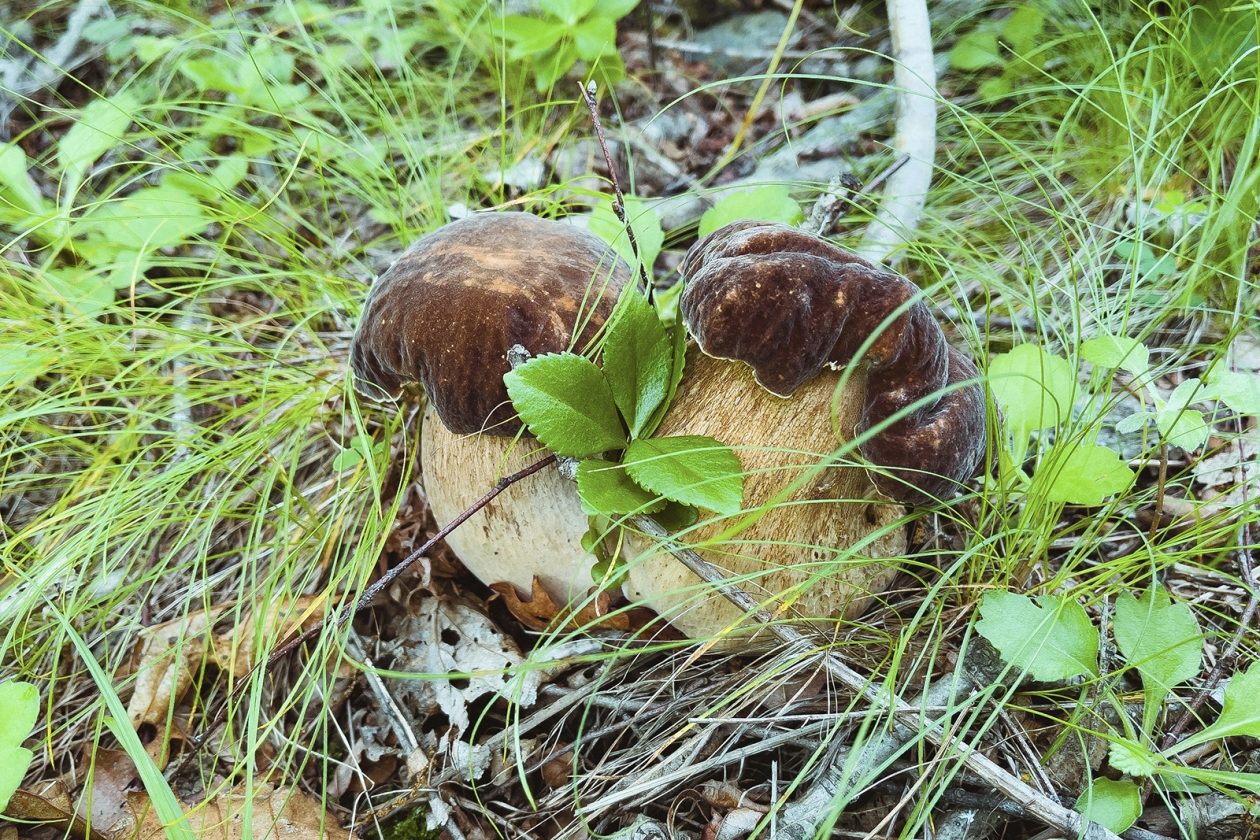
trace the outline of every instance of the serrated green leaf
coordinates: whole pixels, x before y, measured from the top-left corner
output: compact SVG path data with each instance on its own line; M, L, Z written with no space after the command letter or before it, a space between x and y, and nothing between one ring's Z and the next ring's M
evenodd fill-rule
M669 386L671 362L671 346L668 335L651 303L631 285L623 294L608 330L603 352L603 372L611 387L615 401L634 437L640 437L645 426L665 398Z
M1065 359L1048 353L1037 345L1025 344L992 358L987 375L994 397L1002 407L1007 425L1012 431L1018 456L1022 457L1029 433L1058 424L1069 418L1075 387L1074 370Z
M47 204L37 190L29 174L29 165L24 150L15 144L10 144L0 149L0 201L9 201L21 210L32 215L39 215L48 211Z
M1108 758L1110 763L1113 768L1134 777L1147 778L1158 770L1157 757L1144 747L1131 741L1121 740L1110 743Z
M1099 636L1084 609L1072 599L1061 596L1037 596L1036 603L1025 595L996 591L985 594L980 607L981 619L975 629L999 650L1006 661L1038 680L1051 681L1098 673Z
M1123 592L1116 599L1112 630L1116 643L1128 663L1136 667L1143 680L1145 699L1143 732L1150 733L1164 699L1175 686L1192 678L1199 672L1204 641L1190 608L1184 604L1174 604L1162 586L1155 584L1139 600Z
M631 513L652 513L665 507L667 500L646 490L634 481L621 464L597 459L588 459L581 462L578 467L577 477L578 491L583 510L589 515L599 515L612 516Z
M1081 357L1101 367L1112 369L1122 369L1138 377L1144 377L1149 371L1149 350L1139 341L1123 336L1103 335L1084 342L1080 348Z
M556 454L570 457L583 458L626 447L626 438L611 389L601 370L588 359L568 352L535 357L504 376L510 398L522 421L541 442Z
M58 160L66 181L65 191L72 197L92 163L116 145L130 123L139 105L138 100L125 90L108 99L98 99L88 104L74 119L74 123L58 144Z
M632 478L646 489L674 501L731 515L739 512L742 503L743 483L742 467L736 454L725 444L707 436L677 436L634 440L626 450L624 463Z
M1260 738L1260 664L1253 664L1247 671L1234 674L1226 685L1221 714L1212 725L1180 742L1165 754L1172 755L1179 753L1192 746L1214 740L1242 735Z
M1202 446L1211 430L1202 413L1196 410L1186 408L1184 409L1166 409L1156 413L1156 424L1165 442L1188 451Z
M1136 821L1142 810L1140 790L1133 782L1125 780L1115 781L1103 777L1093 780L1077 800L1074 807L1087 819L1099 824L1116 834L1125 831Z
M652 267L663 245L664 237L658 214L651 206L638 199L626 198L625 209L638 246L643 265L649 278L652 273ZM612 209L612 200L604 197L595 207L588 220L588 229L605 241L613 245L619 255L632 267L639 264L625 228Z
M13 793L18 789L33 758L33 754L31 750L21 747L0 747L0 812L6 808Z
M1004 63L1000 53L996 34L989 30L978 30L967 34L958 40L949 53L949 59L951 66L964 71L974 71L990 67L999 67Z
M1260 376L1250 373L1222 371L1212 377L1207 387L1205 396L1222 401L1232 410L1240 414L1251 416L1260 416Z
M545 13L559 19L568 27L572 27L594 9L596 0L538 0L538 6Z
M1116 431L1125 434L1136 432L1142 429L1154 416L1148 412L1142 411L1137 411L1119 420L1115 425Z
M1133 482L1137 474L1123 462L1115 451L1103 446L1067 440L1058 440L1038 469L1037 478L1048 477L1049 485L1044 491L1047 500L1051 502L1095 506L1102 504L1104 498L1125 491Z
M616 52L616 25L613 20L603 17L589 17L574 28L572 32L579 57L584 61L592 62L599 58Z
M725 195L701 217L698 234L703 237L731 222L747 219L796 225L805 219L802 209L796 200L792 198L787 187L782 185L765 185Z
M39 694L35 686L28 683L16 681L0 682L0 747L10 747L19 746L30 735L38 715L39 705Z

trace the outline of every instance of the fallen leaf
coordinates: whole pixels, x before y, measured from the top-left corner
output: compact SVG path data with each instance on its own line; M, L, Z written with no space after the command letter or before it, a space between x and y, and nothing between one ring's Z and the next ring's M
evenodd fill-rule
M225 605L186 616L143 630L140 637L136 683L126 711L133 728L143 725L164 723L191 683L193 672L205 657L209 626L231 605ZM160 732L166 726L158 725Z
M8 806L3 812L3 816L10 819L43 824L65 830L70 836L92 840L109 840L109 836L95 826L89 830L86 821L73 813L73 808L62 786L58 786L53 789L46 791L42 794L20 789L14 792L10 798Z
M533 581L531 597L528 601L521 599L513 585L506 582L492 583L489 587L504 603L515 618L533 631L560 630L584 630L599 629L620 631L640 635L650 627L654 638L676 640L683 638L651 610L639 607L613 610L611 594L607 591L600 591L593 600L588 599L578 611L574 612L567 606L558 607L535 577Z
M287 840L323 840L327 838L343 838L351 840L352 835L341 827L335 816L325 810L317 798L290 787L274 787L267 783L255 783L251 808L251 821L247 828L243 819L247 792L242 784L194 806L181 803L187 813L189 826L198 840L240 840L250 835L257 840L268 838L283 838ZM131 831L124 833L117 829L110 834L115 840L134 837L138 840L164 840L165 834L160 820L145 794L132 794L127 804L133 820L127 827Z
M321 595L300 596L295 601L285 601L269 604L260 619L258 605L239 622L214 635L210 653L214 663L238 679L248 674L261 658L269 656L274 647L293 636L314 626L325 618L327 599ZM262 627L261 635L258 628L260 623Z

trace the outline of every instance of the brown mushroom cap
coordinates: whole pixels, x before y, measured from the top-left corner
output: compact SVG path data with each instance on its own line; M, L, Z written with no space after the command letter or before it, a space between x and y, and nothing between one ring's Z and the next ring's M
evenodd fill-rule
M418 240L372 285L350 352L358 387L371 397L396 396L407 383L420 382L443 424L453 433L512 435L520 428L502 379L510 369L506 352L519 343L533 356L585 346L611 313L621 289L631 278L630 269L605 242L587 231L523 212L479 213L444 226Z
M859 432L865 432L900 414L899 418L868 438L859 450L868 461L888 471L874 478L883 493L902 502L922 503L945 499L959 483L974 475L986 448L986 411L978 370L969 358L950 347L917 286L905 278L870 263L822 239L781 224L741 220L721 228L693 245L682 265L686 285L679 302L685 323L706 355L749 363L758 384L785 398L826 367L842 367L858 362L866 368L867 384Z

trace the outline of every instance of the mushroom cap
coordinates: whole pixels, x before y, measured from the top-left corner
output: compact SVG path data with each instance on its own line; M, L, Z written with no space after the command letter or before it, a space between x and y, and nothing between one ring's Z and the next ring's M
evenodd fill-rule
M714 231L691 247L681 269L686 282L679 304L684 320L705 355L748 363L759 385L786 398L825 368L863 364L869 379L857 432L873 430L859 447L863 457L885 470L874 478L880 491L907 504L940 501L975 473L987 447L984 392L974 362L950 346L917 286L906 278L875 265L820 238L781 224L741 220Z
M520 428L502 379L510 369L506 352L519 343L533 356L586 346L610 315L621 289L632 277L630 269L603 240L582 229L517 211L475 214L437 229L418 240L372 285L350 352L357 385L369 398L395 397L407 383L420 382L443 424L454 433L515 434Z

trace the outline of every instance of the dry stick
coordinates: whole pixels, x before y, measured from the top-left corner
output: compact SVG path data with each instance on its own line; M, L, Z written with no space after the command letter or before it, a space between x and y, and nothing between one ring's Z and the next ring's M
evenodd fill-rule
M869 184L863 185L861 181L851 173L841 173L833 177L821 197L815 201L808 220L801 225L801 230L819 237L826 237L835 226L838 220L854 207L854 201L858 195L869 195L886 180L900 169L909 159L909 155L902 155L875 177ZM839 194L843 189L844 195Z
M446 537L510 486L556 462L558 457L552 454L511 475L501 478L492 489L397 565L384 574L380 579L366 589L355 603L346 606L336 618L336 625L340 627L355 614L370 605L374 598L404 572L416 563L438 542ZM284 645L271 655L265 663L268 668L275 662L304 642L317 635L329 624L326 619Z
M596 97L597 86L593 80L587 85L579 85L582 97L592 117L593 124L609 173L614 192L613 210L618 219L624 226L633 252L639 263L640 277L647 295L651 295L652 287L647 274L633 229L626 212L624 198L607 145L598 113L598 101Z
M1020 806L1027 815L1072 837L1079 837L1085 840L1114 840L1118 835L1093 822L1085 820L1080 813L1061 805L1017 778L980 753L974 746L960 739L951 739L950 747L963 756L965 766L990 785ZM782 642L798 653L817 652L817 644L795 628L781 623L752 596L724 578L720 572L692 550L672 545L673 536L651 517L639 515L631 518L631 522L645 533L655 538L688 569L712 586L738 608L765 625ZM948 739L939 725L925 723L920 709L881 691L830 651L821 653L821 662L830 675L851 691L867 700L876 708L889 708L896 719L914 734L920 733L934 744L940 746ZM929 687L927 695L944 685L951 695L963 683L962 678L951 675Z

